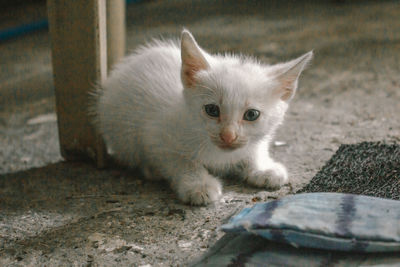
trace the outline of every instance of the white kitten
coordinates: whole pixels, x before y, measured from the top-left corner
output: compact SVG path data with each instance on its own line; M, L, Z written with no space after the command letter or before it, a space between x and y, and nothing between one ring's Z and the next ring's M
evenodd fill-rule
M228 170L236 164L242 163L242 176L248 183L259 187L278 188L288 182L288 175L284 166L272 160L268 152L268 146L277 127L282 121L290 99L294 95L300 73L312 57L312 51L290 62L271 66L261 64L254 60L240 56L224 55L210 55L199 47L190 32L183 30L180 45L172 41L157 41L140 48L115 67L110 76L95 94L95 100L91 109L95 114L95 123L98 130L104 138L110 154L123 164L134 167L140 167L147 178L161 177L167 179L182 201L195 205L202 205L218 200L222 193L221 183L206 169Z

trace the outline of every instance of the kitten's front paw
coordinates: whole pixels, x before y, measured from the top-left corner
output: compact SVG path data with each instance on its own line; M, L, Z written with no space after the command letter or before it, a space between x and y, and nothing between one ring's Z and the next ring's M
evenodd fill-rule
M180 199L184 202L188 204L195 205L206 205L216 201L220 199L222 195L222 186L218 180L210 176L205 179L199 180L199 181L181 182L178 188L178 195Z
M246 181L250 184L259 187L263 187L271 189L278 189L284 185L289 183L288 174L285 167L278 163L273 168L262 171L251 171L246 178Z

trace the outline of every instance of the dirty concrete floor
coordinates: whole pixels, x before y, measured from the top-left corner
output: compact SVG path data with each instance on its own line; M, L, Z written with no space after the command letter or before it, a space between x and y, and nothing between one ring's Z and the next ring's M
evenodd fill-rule
M137 173L119 169L96 170L90 163L64 163L59 155L48 34L44 31L0 43L0 231L0 266L45 265L49 266L66 265L123 265L182 266L191 262L223 235L217 228L233 214L256 201L262 201L281 196L290 192L287 187L275 192L270 192L248 187L232 177L224 180L224 197L219 203L205 207L191 207L180 204L165 183L145 181ZM340 4L333 1L214 1L176 1L146 1L128 6L127 25L127 39L129 51L150 38L160 36L178 36L183 25L191 30L201 46L212 52L232 51L253 55L264 61L273 63L293 58L314 48L315 57L310 67L301 78L299 90L291 105L284 123L275 138L286 145L272 147L272 155L288 167L295 190L304 186L332 155L340 144L383 140L387 142L400 141L400 10L399 1L344 1Z

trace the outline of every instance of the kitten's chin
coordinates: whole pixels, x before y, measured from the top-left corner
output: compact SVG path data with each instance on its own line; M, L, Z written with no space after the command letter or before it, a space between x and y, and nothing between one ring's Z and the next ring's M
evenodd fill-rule
M248 150L247 148L248 144L238 145L232 147L232 145L228 148L223 147L219 147L215 142L210 142L206 150L203 150L203 153L200 154L198 160L207 166L213 166L216 168L222 168L227 165L239 162L240 161L247 156Z

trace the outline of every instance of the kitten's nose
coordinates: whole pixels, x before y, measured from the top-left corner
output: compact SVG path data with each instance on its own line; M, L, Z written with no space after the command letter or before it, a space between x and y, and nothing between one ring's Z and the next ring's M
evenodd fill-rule
M220 137L223 142L228 145L232 144L237 138L237 136L235 132L230 130L222 130L220 134Z

